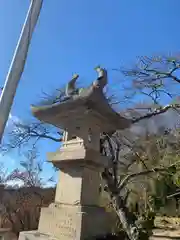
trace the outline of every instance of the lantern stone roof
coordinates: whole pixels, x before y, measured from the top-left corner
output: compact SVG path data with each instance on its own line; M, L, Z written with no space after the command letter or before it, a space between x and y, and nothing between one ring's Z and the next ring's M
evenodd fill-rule
M40 106L31 106L31 110L33 115L41 121L51 124L57 127L62 129L66 129L70 128L75 123L77 128L85 124L92 125L93 123L98 125L102 132L109 132L118 130L130 127L132 121L126 118L125 118L118 113L112 108L104 94L103 89L104 85L102 85L99 79L92 84L88 87L83 89L77 94L75 94L67 98L60 102L48 105Z

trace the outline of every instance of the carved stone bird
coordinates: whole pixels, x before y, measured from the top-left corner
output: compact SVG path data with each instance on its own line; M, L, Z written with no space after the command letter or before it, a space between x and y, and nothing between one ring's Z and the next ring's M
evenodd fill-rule
M66 88L65 93L67 97L69 97L77 93L78 89L76 88L75 84L79 76L78 74L74 74L72 78L68 83L66 86Z
M98 75L97 81L96 79L93 83L94 86L103 88L107 83L107 70L103 68L102 68L99 66L98 65L95 69Z

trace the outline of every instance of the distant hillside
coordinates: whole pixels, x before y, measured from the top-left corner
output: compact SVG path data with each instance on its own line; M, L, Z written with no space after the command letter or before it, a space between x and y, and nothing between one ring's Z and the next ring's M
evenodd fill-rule
M55 193L55 188L38 188L34 187L14 189L12 188L5 188L4 186L0 186L0 227L11 228L14 233L18 235L20 231L32 230L37 229L39 220L41 207L46 207L54 201Z

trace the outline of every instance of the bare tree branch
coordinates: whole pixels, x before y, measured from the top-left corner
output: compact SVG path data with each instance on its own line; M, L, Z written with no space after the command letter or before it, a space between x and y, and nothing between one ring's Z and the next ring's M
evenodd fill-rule
M180 108L180 104L169 104L169 105L159 108L152 112L138 118L132 120L133 123L139 122L139 121L150 118L154 116L162 114L166 112L170 109L175 109Z
M169 170L169 168L170 168L177 165L180 162L177 162L167 167L161 168L154 168L150 170L143 171L136 173L131 174L126 176L121 182L119 186L119 191L122 190L129 180L133 178L141 176L146 175L153 173L165 172Z

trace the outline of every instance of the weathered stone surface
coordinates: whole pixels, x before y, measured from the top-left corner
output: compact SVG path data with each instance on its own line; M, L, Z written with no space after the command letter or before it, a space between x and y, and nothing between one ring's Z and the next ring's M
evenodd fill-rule
M60 240L56 238L54 238L52 236L38 232L39 231L24 231L26 232L21 232L19 236L19 240Z
M99 152L96 151L91 149L85 149L84 147L74 148L76 147L72 148L62 148L59 150L55 152L49 153L47 155L48 160L54 164L54 165L60 169L63 169L64 167L64 172L68 165L72 168L76 166L88 166L104 169L104 167L107 167L108 163L108 159L105 157L100 155Z
M39 232L42 232L57 238L61 240L73 240L71 239L81 240L87 237L95 236L98 234L103 234L110 230L109 217L109 213L105 212L104 208L99 207L95 206L77 206L58 204L53 204L48 208L42 208L41 218L39 224Z
M79 203L82 205L98 205L99 203L99 191L100 179L99 172L95 171L92 169L79 167L79 168L76 167L69 170L68 173L64 172L59 172L59 180L57 185L56 190L55 202L58 202L66 204L74 204Z

